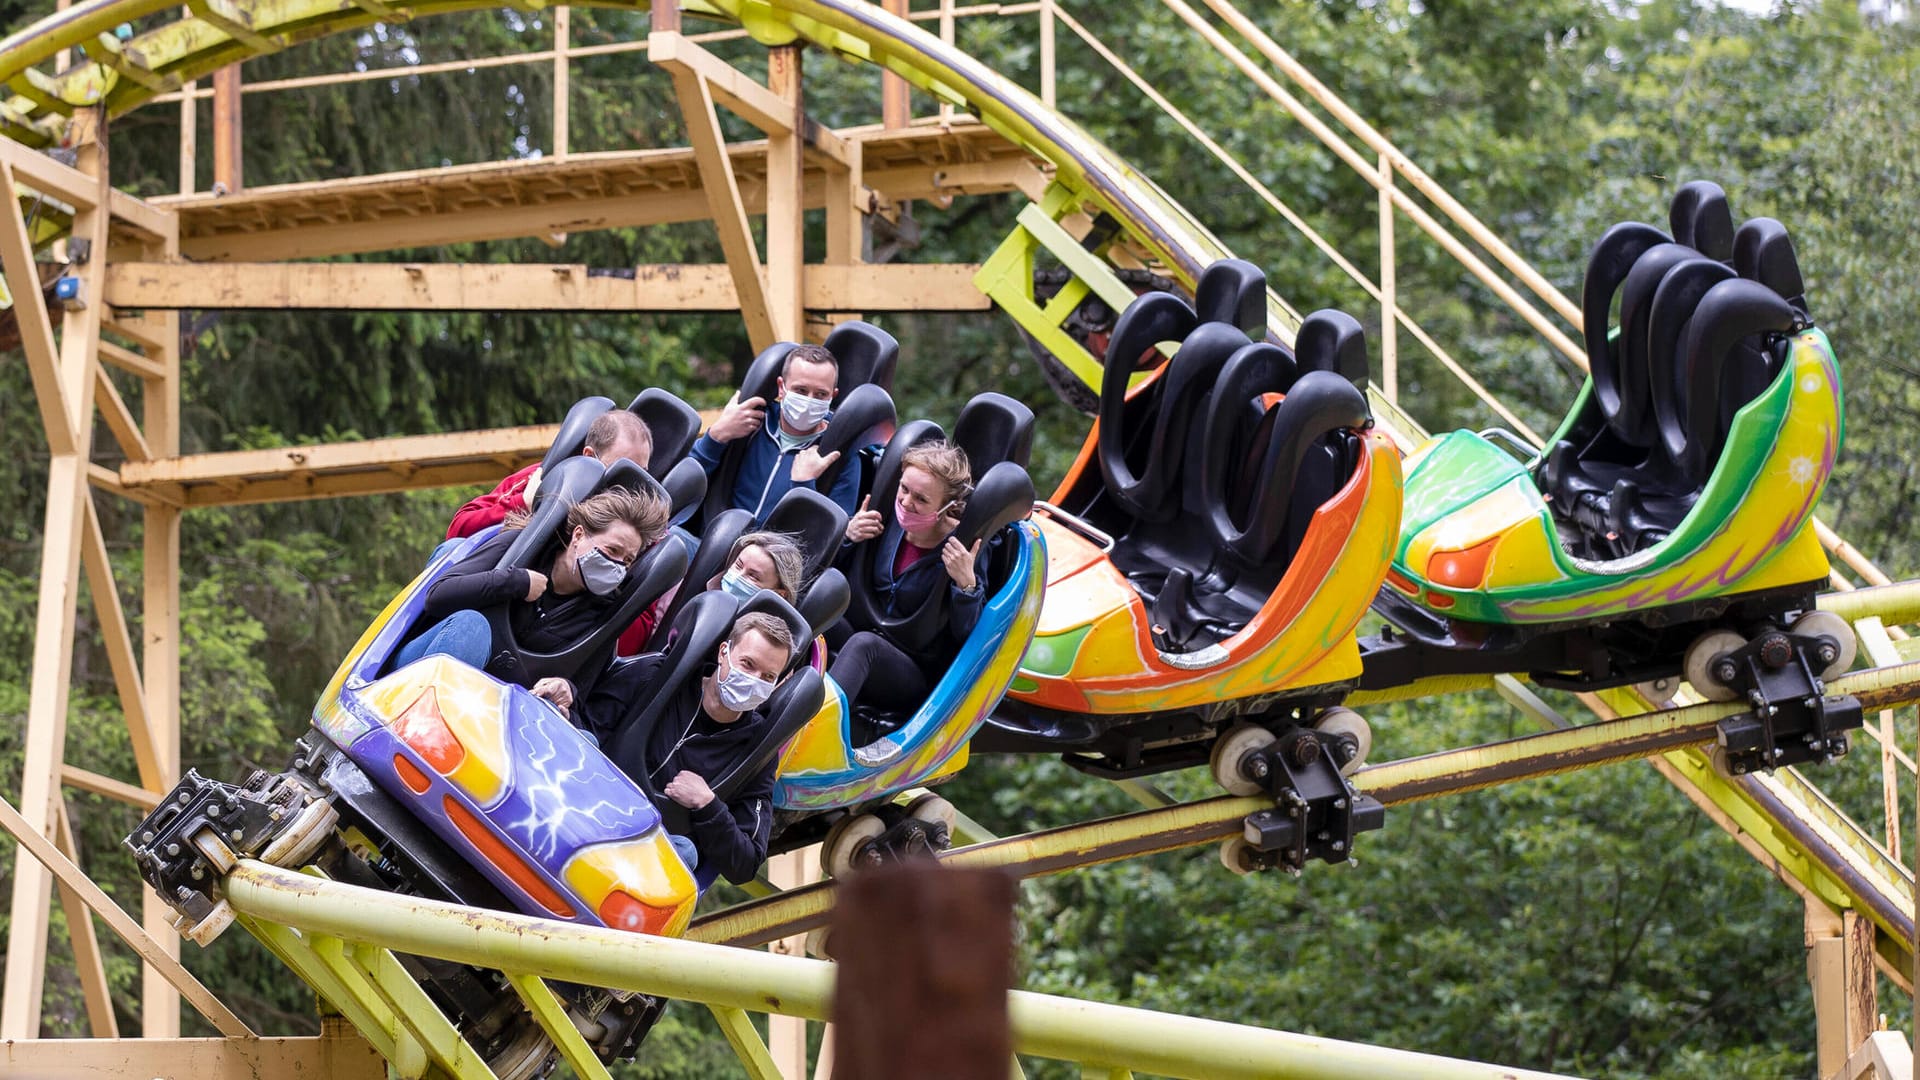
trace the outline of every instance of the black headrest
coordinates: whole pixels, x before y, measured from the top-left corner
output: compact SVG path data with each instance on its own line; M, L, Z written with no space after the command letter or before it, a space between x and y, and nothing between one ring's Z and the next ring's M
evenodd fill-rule
M700 508L707 492L709 480L704 468L698 460L689 456L683 458L668 471L660 483L669 500L672 524L681 524Z
M1733 264L1741 277L1757 281L1772 289L1803 313L1808 312L1804 285L1793 244L1784 225L1772 218L1756 217L1743 223L1733 242Z
M1610 427L1619 438L1633 446L1648 447L1653 437L1654 417L1647 347L1648 328L1653 298L1662 280L1675 266L1701 257L1694 249L1679 243L1659 244L1643 253L1631 268L1622 286L1619 332L1605 356L1606 363L1596 363L1592 369L1595 396Z
M640 393L627 407L647 425L654 443L648 470L656 477L664 477L688 454L701 429L701 419L697 410L674 394L660 388L648 388Z
M617 406L612 399L600 396L594 396L579 400L569 409L549 450L542 461L543 484L558 463L567 458L579 455L586 442L588 431L596 419Z
M884 442L893 436L896 426L895 408L890 394L879 386L870 384L857 387L843 397L815 445L822 455L838 452L840 456L813 482L816 490L831 491L842 471L855 465L855 456L861 448Z
M850 603L850 587L841 569L829 566L806 586L797 609L811 627L824 628L830 626L845 614Z
M1118 316L1106 352L1099 407L1098 458L1108 490L1136 515L1139 500L1125 493L1137 491L1142 483L1124 453L1143 428L1151 428L1157 421L1157 411L1151 408L1159 391L1144 394L1134 401L1129 401L1130 378L1144 357L1163 341L1183 341L1199 323L1194 311L1184 299L1167 292L1158 291L1142 294Z
M800 546L805 557L804 580L810 580L837 558L849 520L846 512L829 498L816 490L796 487L789 490L769 513L762 527L768 530L791 535Z
M898 341L887 332L867 322L856 320L839 324L826 338L824 346L839 362L838 389L833 403L835 408L856 388L870 384L890 393L899 350Z
M1791 333L1798 319L1795 309L1778 293L1759 282L1738 278L1715 284L1702 299L1689 326L1684 353L1687 373L1687 442L1682 455L1677 455L1686 475L1703 481L1715 466L1723 442L1719 426L1723 404L1721 397L1729 359L1749 336Z
M713 578L724 571L733 545L740 535L752 529L753 517L748 510L733 508L719 513L707 524L691 556L679 590L648 643L651 649L656 642L663 642L683 611L695 596L704 594Z
M770 590L761 589L741 604L735 618L751 613L770 614L786 623L794 643L782 673L789 672L805 660L808 644L815 635L815 631L793 606Z
M1583 284L1582 307L1583 331L1590 370L1610 363L1609 357L1612 301L1616 292L1641 254L1659 244L1671 242L1671 238L1652 226L1628 222L1614 225L1603 236L1589 257Z
M1022 402L1003 394L989 391L976 395L962 408L954 426L952 440L967 454L972 472L980 476L1000 462L1009 461L1025 467L1030 459L1035 419L1032 410Z
M1661 281L1652 301L1646 343L1648 368L1659 444L1672 459L1683 452L1686 441L1686 415L1687 373L1681 349L1688 326L1702 298L1718 283L1736 277L1734 270L1724 263L1700 256L1673 267Z
M1013 461L1003 461L993 465L976 483L952 535L968 547L976 540L995 535L1001 529L1030 515L1036 498L1031 478L1024 467Z
M596 459L576 454L561 460L551 468L543 470L541 484L531 508L531 518L502 557L500 566L517 568L529 566L554 539L572 506L600 490L608 470Z
M1216 261L1203 270L1196 285L1193 309L1199 320L1225 323L1241 330L1249 336L1263 336L1267 328L1266 283L1263 272L1251 262L1232 258Z
M1313 370L1328 371L1340 375L1364 390L1371 377L1364 330L1358 320L1346 312L1335 309L1323 309L1308 315L1299 328L1294 345L1294 363L1298 374Z
M760 351L749 364L739 387L739 399L744 401L756 396L762 398L771 410L777 392L777 381L782 374L787 354L797 347L797 342L777 342Z
M1669 222L1674 241L1689 246L1712 259L1726 261L1732 257L1734 242L1733 220L1726 193L1718 184L1703 179L1684 184L1675 194L1670 205Z

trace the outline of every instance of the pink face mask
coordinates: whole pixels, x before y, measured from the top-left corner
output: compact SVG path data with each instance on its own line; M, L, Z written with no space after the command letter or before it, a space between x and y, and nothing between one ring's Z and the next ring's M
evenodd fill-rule
M915 512L908 510L896 497L895 510L895 518L907 532L924 532L932 527L940 518L940 512Z

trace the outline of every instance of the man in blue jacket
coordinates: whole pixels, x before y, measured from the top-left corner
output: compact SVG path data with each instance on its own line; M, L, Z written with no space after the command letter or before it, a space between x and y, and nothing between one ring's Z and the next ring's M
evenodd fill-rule
M838 364L833 355L820 345L802 344L788 353L777 385L777 411L768 416L767 403L759 395L741 401L737 393L718 418L693 446L692 454L711 478L717 473L729 445L741 439L750 440L729 497L729 506L751 511L758 526L791 487L814 487L816 480L838 459L840 451L820 454L815 444L828 425L831 402L837 390ZM850 516L855 515L861 476L857 459L841 470L826 494Z

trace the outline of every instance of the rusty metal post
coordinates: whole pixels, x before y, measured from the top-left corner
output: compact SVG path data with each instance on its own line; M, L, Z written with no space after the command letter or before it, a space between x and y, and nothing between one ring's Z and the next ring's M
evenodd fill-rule
M931 862L878 869L857 875L847 882L835 912L830 946L840 964L833 1007L835 1080L881 1080L906 1074L948 1080L1005 1080L1013 1049L1006 996L1013 977L1012 928L1016 880L1000 870L942 868Z

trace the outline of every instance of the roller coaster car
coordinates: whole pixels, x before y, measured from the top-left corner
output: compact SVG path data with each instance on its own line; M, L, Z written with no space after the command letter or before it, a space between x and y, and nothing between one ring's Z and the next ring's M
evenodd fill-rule
M1356 767L1368 743L1364 721L1336 705L1361 672L1354 632L1383 576L1399 526L1399 462L1389 442L1373 430L1364 394L1367 368L1363 331L1351 317L1327 310L1305 319L1292 350L1248 337L1266 327L1265 278L1250 263L1224 259L1201 274L1193 304L1168 292L1147 293L1120 315L1108 348L1098 423L1052 504L1042 504L1038 520L1049 554L1047 597L1036 636L1006 702L974 744L983 750L1067 753L1069 762L1096 775L1127 778L1211 761L1224 784L1243 793L1311 790L1315 807L1357 804L1339 769ZM1307 858L1344 858L1351 838L1340 820L1326 845L1285 843L1262 824L1260 846L1296 867ZM1142 357L1168 342L1179 343L1169 361L1135 391L1128 384ZM1376 827L1375 804L1358 815L1357 828ZM1330 760L1309 783L1302 761Z
M815 480L815 490L830 491L838 477L857 460L866 460L865 451L892 435L897 416L890 392L900 346L886 331L857 319L838 325L823 344L838 362L838 388L831 402L832 413L827 427L814 444L821 454L840 452L841 456ZM695 518L692 510L675 518L697 534L731 508L736 481L748 444L743 438L727 445L720 464L704 490L704 502ZM781 341L761 351L749 365L738 390L739 400L761 397L773 413L778 379L795 343Z
M1039 528L1030 520L1035 494L1025 467L1032 445L1033 413L1024 405L1002 394L977 395L962 409L951 437L966 453L977 481L954 534L964 545L985 538L989 555L983 609L979 621L923 705L909 714L893 714L849 702L844 691L828 678L821 710L783 749L775 789L776 851L800 847L827 836L823 862L835 874L887 854L946 846L954 816L944 800L926 796L911 808L894 808L887 800L906 789L938 781L960 770L968 759L968 743L1005 692L1040 616L1046 552ZM850 619L857 628L881 628L910 651L928 648L947 632L948 590L935 588L920 609L891 617L874 581L874 542L855 547L845 578ZM879 458L870 503L890 526L905 452L917 443L947 437L938 424L922 419L900 426Z
M237 856L305 867L351 882L461 903L646 933L679 934L689 919L700 883L672 849L653 801L579 730L522 687L546 676L571 677L609 663L619 631L686 572L683 546L663 542L636 562L603 628L560 653L536 653L519 646L504 612L490 612L497 650L483 673L445 656L430 656L393 671L391 658L422 610L426 593L460 554L439 558L387 606L342 664L314 711L315 733L301 740L292 769L274 776L258 773L238 787L190 776L127 840L145 877L177 906L183 933L205 943L231 920L215 884ZM405 956L406 966L501 1077L532 1076L551 1059L552 1046L497 972ZM503 555L501 566L539 565L574 502L613 484L664 495L658 484L629 461L606 468L577 454L552 463L523 536ZM658 1013L658 1001L569 985L555 989L603 1060L628 1056ZM713 654L738 602L709 593L684 616L682 657ZM818 676L810 673L785 685L769 709L789 708L803 721L817 710ZM769 592L748 601L799 624L799 615ZM664 665L664 678L683 677L686 662ZM745 777L728 776L712 785L723 794ZM761 750L762 764L779 748L777 740ZM467 542L463 551L493 535L488 529Z
M1582 298L1591 376L1545 452L1524 464L1477 433L1458 431L1430 440L1409 455L1403 531L1376 608L1399 630L1367 642L1365 687L1387 687L1428 675L1523 670L1541 684L1586 690L1684 676L1710 700L1754 700L1755 716L1722 731L1734 771L1842 755L1860 710L1853 698L1823 696L1822 680L1848 670L1855 638L1843 619L1813 609L1830 569L1809 520L1833 468L1844 427L1840 377L1832 347L1811 320L1791 242L1779 222L1758 217L1733 230L1723 191L1699 181L1684 188L1671 209L1675 239L1650 226L1625 222L1607 231L1590 258ZM1616 295L1619 321L1608 329Z

